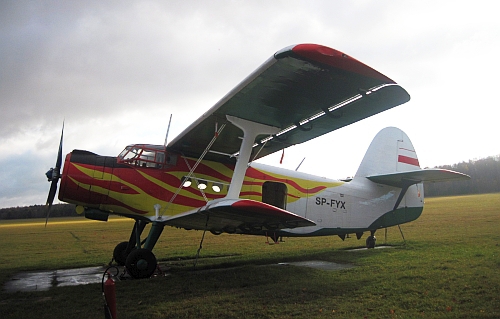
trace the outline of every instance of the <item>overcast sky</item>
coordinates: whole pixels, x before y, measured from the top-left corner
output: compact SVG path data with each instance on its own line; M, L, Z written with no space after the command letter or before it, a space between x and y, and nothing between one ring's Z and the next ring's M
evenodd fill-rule
M497 100L500 48L500 24L494 2L489 1L242 1L0 1L0 207L22 206L45 203L49 187L44 173L55 164L61 127L64 120L64 155L74 149L83 149L104 155L117 155L127 144L138 143L163 144L170 114L174 114L170 140L201 115L275 52L291 44L316 43L337 49L369 65L402 85L411 94L411 102L319 138L287 149L282 167L295 169L305 155L301 171L334 178L353 176L370 142L378 131L387 126L399 127L408 134L416 149L422 167L430 167L500 154ZM274 154L260 161L278 166L281 154Z

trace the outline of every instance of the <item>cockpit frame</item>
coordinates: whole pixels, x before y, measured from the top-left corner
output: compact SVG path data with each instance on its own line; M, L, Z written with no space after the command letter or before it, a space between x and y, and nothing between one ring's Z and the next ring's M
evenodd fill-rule
M146 168L154 168L161 169L170 166L176 165L177 159L177 155L168 153L163 145L140 144L133 144L128 146L117 156L117 162L121 164L126 164Z

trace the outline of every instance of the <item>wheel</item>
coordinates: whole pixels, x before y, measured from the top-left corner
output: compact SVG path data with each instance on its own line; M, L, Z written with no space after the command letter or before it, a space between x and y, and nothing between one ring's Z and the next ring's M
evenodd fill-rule
M133 277L137 279L147 278L151 277L156 269L157 265L157 261L155 255L150 251L146 249L136 249L131 252L126 259L125 265L128 273Z
M366 246L368 249L372 249L375 248L376 238L375 236L371 236L371 235L367 237L366 242Z
M128 242L120 242L115 248L113 252L113 257L116 262L121 266L125 265L125 264L128 254L127 252Z

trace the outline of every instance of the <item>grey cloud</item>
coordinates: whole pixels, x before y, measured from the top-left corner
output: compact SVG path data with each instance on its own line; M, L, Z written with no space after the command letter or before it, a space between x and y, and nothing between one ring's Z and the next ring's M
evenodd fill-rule
M17 155L29 156L28 150L35 150L43 154L51 152L64 118L68 124L68 145L77 144L103 153L110 144L111 155L125 145L116 145L135 138L147 130L164 133L169 112L174 114L175 126L185 126L194 120L277 50L294 43L313 42L334 47L376 68L410 89L410 94L419 93L413 101L433 99L422 95L427 92L444 91L447 84L458 80L447 78L443 83L446 67L463 59L460 50L470 42L478 47L478 52L496 54L482 37L497 38L498 30L497 20L487 2L456 2L452 5L431 1L408 2L376 1L333 2L329 1L153 1L92 1L2 1L0 7L0 149L5 150L18 143ZM0 170L11 182L11 198L36 184L25 185L42 174L52 165L52 157L41 157L45 165L38 166L33 162L22 162L24 170L16 164L16 173L30 176L25 178ZM470 76L474 79L486 79L488 74L478 73ZM495 65L487 68L495 74ZM420 109L426 110L427 105L418 105ZM15 164L4 162L6 168ZM5 152L0 159L6 161ZM162 123L157 117L166 118Z

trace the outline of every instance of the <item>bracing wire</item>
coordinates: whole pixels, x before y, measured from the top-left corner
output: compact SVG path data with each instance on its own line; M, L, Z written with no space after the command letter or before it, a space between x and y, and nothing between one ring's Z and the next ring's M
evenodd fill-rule
M192 176L194 172L197 167L201 162L210 149L213 144L224 128L225 128L226 124L222 124L210 142L207 146L204 151L198 159L194 166L190 169L190 171L186 177L184 178L188 179ZM160 215L164 215L163 214L173 202L180 192L183 186L183 180L165 207L162 211ZM205 195L203 191L202 192L202 193L206 201L208 202L208 200ZM184 160L187 162L186 158L184 156ZM188 166L189 168L189 163Z

